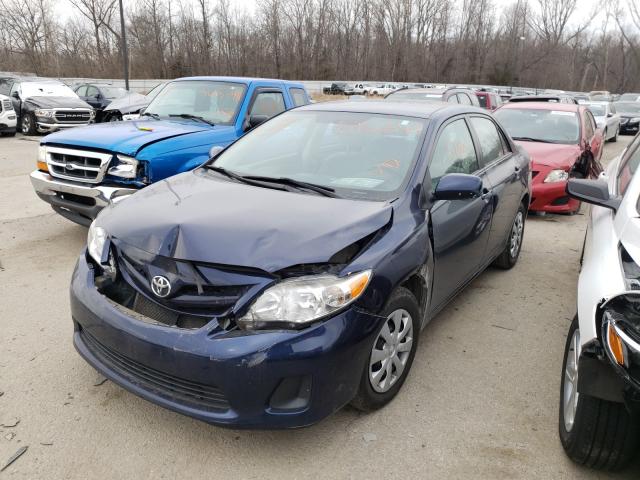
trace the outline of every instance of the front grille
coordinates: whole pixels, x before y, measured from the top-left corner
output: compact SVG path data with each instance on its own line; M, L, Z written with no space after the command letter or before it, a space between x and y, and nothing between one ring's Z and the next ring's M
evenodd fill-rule
M55 112L55 119L57 123L64 124L85 124L89 122L91 118L91 113L87 110L59 110Z
M100 361L118 374L124 377L130 382L148 391L170 400L177 401L201 409L217 411L224 411L229 410L230 406L224 394L217 386L207 385L177 377L146 366L111 349L100 342L85 330L81 330L80 334L84 342L91 351Z
M47 161L50 173L54 176L66 179L90 183L97 183L101 182L105 174L112 156L112 154L53 147L47 147Z
M12 102L9 100L3 100L1 103L0 107L0 111L10 111L14 110Z

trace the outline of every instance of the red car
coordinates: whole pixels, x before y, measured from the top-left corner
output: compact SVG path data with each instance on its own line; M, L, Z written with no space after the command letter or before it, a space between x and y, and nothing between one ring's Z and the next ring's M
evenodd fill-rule
M476 95L482 108L493 111L500 107L503 103L502 99L499 94L493 92L485 91L475 91Z
M524 102L522 103L507 103L495 111L494 115L501 123L516 143L529 154L532 164L532 196L529 211L557 213L574 213L580 208L580 202L569 197L564 190L569 177L590 177L599 174L604 139L603 133L597 126L592 114L584 105L540 102Z

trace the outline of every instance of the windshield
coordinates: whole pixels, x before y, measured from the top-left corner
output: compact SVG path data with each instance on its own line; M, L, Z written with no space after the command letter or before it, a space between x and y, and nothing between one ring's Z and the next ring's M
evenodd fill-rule
M127 95L128 93L126 89L119 87L100 87L100 88L104 95L108 99L115 99L123 97Z
M636 114L636 113L640 113L640 102L615 102L614 104L618 112L624 112Z
M62 83L50 82L43 83L33 82L23 82L21 85L21 95L23 99L31 97L40 96L71 97L77 98L76 93L70 88Z
M145 111L145 113L162 117L189 115L197 116L215 124L232 124L243 99L246 88L243 84L223 82L198 80L180 81L168 83L151 102Z
M579 122L576 112L539 109L524 109L502 108L493 113L506 129L512 138L516 140L520 138L533 139L545 142L564 144L577 144L579 140Z
M604 105L600 105L590 104L591 105L587 105L587 106L594 116L605 116L606 114L606 108Z
M422 138L427 122L422 119L379 114L343 112L301 111L291 111L274 118L248 134L230 147L215 161L215 165L240 175L293 179L333 189L341 197L375 200L393 199L408 179L422 142Z
M430 93L425 92L405 91L397 91L387 97L387 99L394 100L413 100L436 101L442 101L442 94Z

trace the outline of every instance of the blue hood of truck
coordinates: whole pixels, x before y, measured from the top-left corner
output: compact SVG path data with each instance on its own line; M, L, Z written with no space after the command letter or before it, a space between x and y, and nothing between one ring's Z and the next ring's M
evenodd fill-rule
M201 132L211 132L215 130L229 130L229 126L219 126L214 127L189 120L185 121L172 121L148 119L143 120L114 122L104 123L66 130L51 134L45 137L41 143L51 145L74 146L120 153L125 155L134 156L146 146L165 140ZM180 143L167 151L176 150L185 146Z

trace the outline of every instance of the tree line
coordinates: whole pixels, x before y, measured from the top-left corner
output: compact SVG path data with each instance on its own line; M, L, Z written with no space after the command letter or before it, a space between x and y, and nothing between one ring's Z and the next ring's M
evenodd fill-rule
M591 13L577 0L517 0L501 9L491 0L257 0L250 10L228 0L125 0L125 18L131 78L171 78L193 75L234 75L271 77L304 80L357 80L505 85L585 91L603 89L618 92L640 90L640 0L601 0ZM120 21L118 0L0 0L0 70L30 72L41 76L111 78L122 76Z

